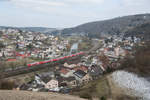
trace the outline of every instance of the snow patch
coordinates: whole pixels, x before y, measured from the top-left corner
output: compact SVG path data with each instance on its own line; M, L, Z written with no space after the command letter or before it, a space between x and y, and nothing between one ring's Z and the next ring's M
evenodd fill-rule
M142 99L143 100L150 100L150 82L145 79L146 78L139 77L135 74L124 71L117 71L112 74L112 79L113 79L115 83L117 83L120 87L125 88L132 91L134 96L141 97Z

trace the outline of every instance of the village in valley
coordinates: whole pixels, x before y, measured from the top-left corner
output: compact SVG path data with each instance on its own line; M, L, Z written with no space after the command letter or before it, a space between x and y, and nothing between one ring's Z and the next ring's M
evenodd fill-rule
M34 32L23 31L16 29L9 28L7 29L0 29L0 66L1 72L6 72L15 70L20 69L30 63L52 59L69 55L74 54L80 52L86 52L94 47L97 47L97 44L101 46L95 50L97 51L92 51L84 55L75 61L68 61L64 63L60 64L56 66L49 66L49 70L34 72L31 79L28 80L21 84L17 84L15 89L20 90L37 91L52 92L69 93L75 88L82 86L87 83L97 79L101 77L106 73L112 70L119 68L121 61L129 55L132 55L134 46L141 44L140 38L134 37L126 37L122 35L120 36L114 35L99 39L91 39L85 36L71 36L65 37L57 36L50 34L46 34ZM91 48L87 47L91 44ZM31 66L34 67L39 67L37 66Z

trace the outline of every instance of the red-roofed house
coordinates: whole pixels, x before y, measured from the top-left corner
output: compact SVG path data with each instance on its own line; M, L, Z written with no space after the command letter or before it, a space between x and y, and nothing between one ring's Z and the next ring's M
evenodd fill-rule
M17 53L16 52L16 56L19 57L26 58L24 57L29 57L31 55L26 53L25 54Z
M7 61L16 61L16 59L7 59Z
M77 67L73 69L74 71L81 70L87 73L88 69L88 68L84 66L79 66L81 67Z

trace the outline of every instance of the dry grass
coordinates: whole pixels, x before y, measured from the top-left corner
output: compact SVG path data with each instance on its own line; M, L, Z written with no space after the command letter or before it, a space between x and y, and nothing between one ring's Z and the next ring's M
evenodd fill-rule
M37 92L20 91L7 91L9 90L5 91L0 90L0 100L86 100L75 96L66 95L53 93L49 93Z
M75 95L78 95L83 98L90 98L88 99L94 98L109 97L110 95L110 90L108 82L106 78L107 77L103 77L103 78L93 81L85 85L78 90L76 90L72 93Z

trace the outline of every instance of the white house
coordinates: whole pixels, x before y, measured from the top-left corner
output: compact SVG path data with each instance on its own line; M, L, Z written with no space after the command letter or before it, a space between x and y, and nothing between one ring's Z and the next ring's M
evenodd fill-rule
M59 80L53 79L51 80L47 83L45 84L45 88L50 89L54 89L58 88L58 84L59 86L58 81Z

